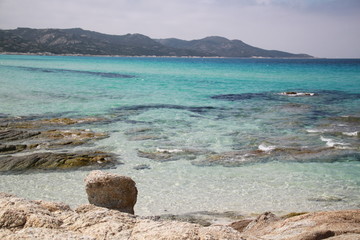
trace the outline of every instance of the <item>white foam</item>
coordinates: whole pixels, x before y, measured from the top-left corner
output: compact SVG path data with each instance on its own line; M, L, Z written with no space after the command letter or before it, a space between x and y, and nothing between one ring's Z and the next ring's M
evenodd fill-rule
M343 135L350 136L358 136L358 132L356 131L354 132L342 132Z
M320 137L321 141L327 142L326 143L326 145L330 147L338 147L343 148L345 147L340 147L342 146L346 146L350 145L348 143L336 142L332 139L330 138L326 138L322 136Z
M291 97L302 96L314 96L315 94L316 93L301 92L283 92L278 94L282 95L289 96Z
M176 153L183 152L183 150L179 149L165 149L157 148L156 151L162 153Z
M276 149L276 146L261 144L258 146L259 151L260 150L266 152L270 152Z
M311 129L309 129L305 130L309 133L321 133L325 132L325 130Z

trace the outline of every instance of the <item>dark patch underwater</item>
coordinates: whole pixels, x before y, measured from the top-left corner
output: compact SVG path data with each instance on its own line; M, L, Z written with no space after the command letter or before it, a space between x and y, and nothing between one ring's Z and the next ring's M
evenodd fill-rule
M48 73L69 73L82 74L98 76L106 78L134 78L135 76L133 75L123 74L107 72L96 72L90 71L74 70L66 69L46 68L26 67L16 67L22 69L29 71L41 72Z

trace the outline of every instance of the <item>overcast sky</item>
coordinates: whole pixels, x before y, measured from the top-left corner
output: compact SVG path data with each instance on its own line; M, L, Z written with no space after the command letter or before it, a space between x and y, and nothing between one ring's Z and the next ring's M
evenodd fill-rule
M163 38L174 37L187 40L198 39L208 36L223 36L230 39L239 39L249 44L257 47L287 51L295 53L306 53L318 57L339 57L360 58L360 0L0 0L0 29L13 29L19 27L44 28L72 28L76 27L111 34L123 35L129 33L140 33L153 38Z

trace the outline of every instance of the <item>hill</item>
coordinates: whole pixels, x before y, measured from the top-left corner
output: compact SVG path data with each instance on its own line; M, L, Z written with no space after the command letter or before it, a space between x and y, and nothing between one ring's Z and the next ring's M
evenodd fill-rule
M106 55L143 56L190 56L213 57L261 57L284 58L308 58L312 56L304 54L295 54L272 50L265 50L248 45L239 40L231 40L221 37L209 37L198 40L187 41L173 38L167 39L152 39L147 36L140 34L112 35L104 34L79 28L67 29L42 29L18 28L13 30L0 30L0 52L23 53L39 53L62 54Z
M213 37L208 37L198 40L187 41L173 38L165 39L158 39L157 41L165 46L174 48L192 50L199 50L207 53L214 56L231 57L258 57L281 58L307 58L312 57L306 54L294 54L286 52L275 50L267 50L251 46L239 40L230 40L223 37L215 36L211 36Z

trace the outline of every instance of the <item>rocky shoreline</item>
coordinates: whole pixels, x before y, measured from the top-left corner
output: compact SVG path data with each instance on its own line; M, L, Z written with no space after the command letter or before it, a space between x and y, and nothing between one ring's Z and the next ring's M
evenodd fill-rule
M93 240L132 239L182 239L199 240L212 239L261 240L265 239L298 240L319 240L323 239L336 240L349 240L360 239L360 209L323 212L303 213L293 213L280 217L268 212L251 219L242 219L226 225L216 224L204 225L155 217L144 217L133 215L133 207L136 202L137 192L135 184L129 177L120 176L99 171L92 171L85 180L90 204L80 206L74 210L64 203L48 202L40 200L32 201L4 193L0 193L0 239L8 240L29 239L89 239Z

